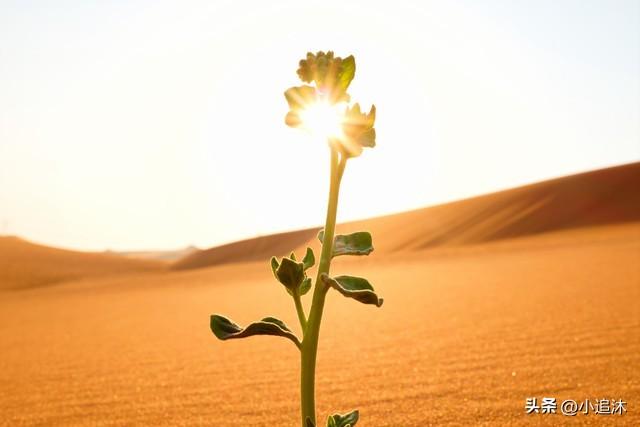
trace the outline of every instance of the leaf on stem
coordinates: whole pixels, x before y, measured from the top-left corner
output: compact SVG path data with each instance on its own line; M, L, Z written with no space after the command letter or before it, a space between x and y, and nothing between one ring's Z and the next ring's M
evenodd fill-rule
M338 83L341 88L346 91L354 77L356 68L355 59L353 55L350 55L342 60L341 67L341 71L338 76Z
M210 323L211 330L218 339L223 340L243 338L258 335L265 335L280 336L291 340L300 350L301 346L300 341L291 330L287 327L285 323L278 319L271 317L266 317L259 321L251 323L245 328L240 327L229 319L220 315L215 314L211 316Z
M334 278L329 277L327 274L322 274L321 279L324 283L335 289L346 297L352 298L362 303L375 305L378 307L382 306L384 300L376 295L373 287L366 279L353 276L338 276Z
M278 279L276 272L280 264L275 256L273 256L270 261L273 274L276 279Z
M307 247L307 251L302 262L298 262L293 251L288 258L284 258L280 261L275 257L271 257L271 268L275 277L280 283L284 285L288 293L293 296L296 291L300 295L304 295L311 289L311 279L307 277L306 270L312 267L315 263L315 257L311 249Z
M305 278L304 266L303 263L284 257L275 271L276 278L284 285L289 293L292 294L300 287Z
M359 419L359 410L355 410L351 412L346 414L335 414L329 417L327 421L327 427L354 427Z
M307 248L306 253L302 261L304 265L304 270L307 270L312 267L315 263L315 257L312 249L308 247Z
M336 235L334 239L333 252L332 257L344 255L358 255L358 256L370 254L374 249L372 243L372 238L370 232L356 232L348 235ZM324 230L321 230L318 235L318 239L322 242L324 241Z
M305 279L300 286L299 290L299 294L302 295L304 295L310 290L312 282L311 283L311 278L305 278Z

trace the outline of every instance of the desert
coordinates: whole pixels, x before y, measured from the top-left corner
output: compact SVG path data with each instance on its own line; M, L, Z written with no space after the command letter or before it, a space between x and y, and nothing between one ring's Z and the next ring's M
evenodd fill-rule
M338 225L342 233L364 228L373 232L375 250L368 258L338 259L333 270L366 274L386 301L380 309L353 303L335 292L329 293L318 358L317 411L324 417L333 410L361 409L364 426L569 425L637 425L640 387L640 163L635 163L561 178L419 210ZM289 300L269 273L268 256L310 246L316 249L319 227L233 243L206 250L193 251L174 261L139 259L112 254L75 252L49 248L14 237L0 237L0 424L8 426L35 425L138 425L293 426L298 420L299 364L293 345L269 336L224 343L214 339L207 323L212 312L234 313L231 318L241 324L272 314L297 327ZM524 414L527 397L566 399L622 399L627 403L624 415Z

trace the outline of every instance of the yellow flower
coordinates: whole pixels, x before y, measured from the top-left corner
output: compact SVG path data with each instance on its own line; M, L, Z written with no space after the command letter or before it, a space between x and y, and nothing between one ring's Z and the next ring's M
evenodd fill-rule
M303 82L314 84L293 87L287 90L284 94L289 106L289 110L285 118L285 123L291 127L308 129L328 139L333 146L347 156L352 157L360 155L364 147L375 147L375 105L368 114L362 113L358 103L349 109L347 104L351 98L346 91L355 74L355 60L353 56L345 58L335 57L332 51L325 53L321 51L314 54L308 53L306 59L301 60L297 74Z
M308 83L314 83L319 93L333 103L344 101L348 101L348 95L346 95L346 91L355 74L355 59L352 55L344 59L335 56L331 50L326 53L319 51L314 56L311 52L307 53L306 59L300 61L297 73L302 81Z
M350 157L355 157L360 155L365 147L374 148L375 144L376 133L374 127L376 112L375 104L373 105L368 113L361 113L360 106L357 102L352 108L348 108L345 112L342 127L343 133L342 137L337 139L339 147L344 154Z

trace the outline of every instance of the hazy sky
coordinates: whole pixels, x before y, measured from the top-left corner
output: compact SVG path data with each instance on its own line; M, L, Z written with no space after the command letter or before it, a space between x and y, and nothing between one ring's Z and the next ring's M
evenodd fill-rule
M595 168L640 160L640 1L385 1L177 2L154 1L83 1L4 1L0 3L0 234L15 234L45 244L90 250L115 249L174 248L192 244L208 246L255 235L320 224L325 216L328 157L326 146L283 124L287 108L282 91L298 83L296 64L309 50L331 49L343 56L354 54L358 65L351 96L367 106L377 104L377 147L350 162L345 175L339 217L346 220L405 210Z

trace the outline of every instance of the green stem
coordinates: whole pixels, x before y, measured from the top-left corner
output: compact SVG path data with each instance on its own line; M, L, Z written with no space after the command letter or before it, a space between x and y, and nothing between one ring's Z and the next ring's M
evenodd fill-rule
M310 418L315 425L316 421L315 410L315 372L317 351L320 327L326 295L328 288L320 279L321 275L329 272L333 249L339 191L341 179L346 165L346 157L339 158L338 152L332 146L331 153L331 173L329 197L321 256L318 267L311 307L302 344L301 357L301 404L302 426L306 427L306 419Z
M294 300L295 306L298 316L303 333L303 335L306 329L307 322L303 307L301 301L301 297L299 293L298 292L294 292L293 298Z

